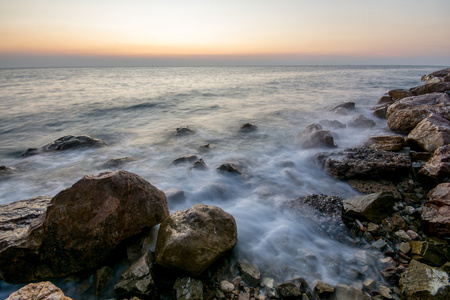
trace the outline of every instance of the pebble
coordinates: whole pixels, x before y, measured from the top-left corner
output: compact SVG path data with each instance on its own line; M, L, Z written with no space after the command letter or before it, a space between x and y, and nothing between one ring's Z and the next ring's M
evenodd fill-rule
M221 281L219 286L220 290L227 293L232 292L235 288L234 284L230 282L223 280L225 281Z
M411 247L409 242L403 242L399 244L398 249L404 253L406 254L407 253L411 250Z
M419 237L418 233L417 233L412 230L409 230L406 232L407 234L411 239L411 240L415 240Z
M387 246L387 245L386 241L382 238L378 239L373 245L373 247L379 250L381 250Z
M411 239L407 233L403 230L398 230L400 231L397 231L393 234L402 240L405 241L411 241Z

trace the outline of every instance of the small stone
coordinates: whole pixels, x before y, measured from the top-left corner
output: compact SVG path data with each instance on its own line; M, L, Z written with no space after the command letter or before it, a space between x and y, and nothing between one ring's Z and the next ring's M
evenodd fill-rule
M374 234L379 232L380 228L380 226L374 223L370 222L369 222L367 226L367 231Z
M250 123L243 123L240 127L240 128L239 132L251 132L256 131L258 127L254 124Z
M275 280L267 277L262 280L262 285L264 285L266 294L270 298L276 298L276 294L277 284Z
M403 230L398 230L400 231L397 231L393 234L402 240L405 241L411 241L411 239L407 233Z
M314 286L313 290L321 297L330 294L334 292L335 288L334 286L321 281L317 281Z
M177 158L173 162L172 160L172 165L177 165L190 162L194 162L199 159L198 158L196 155L188 155Z
M412 230L409 230L406 232L411 239L412 240L417 240L419 236L417 232L416 234L416 232Z
M392 257L387 257L379 259L379 262L381 266L383 269L395 266L396 264Z
M224 281L226 280L222 281L221 281L219 286L220 290L227 293L232 292L235 288L234 284L228 281Z
M407 253L411 250L411 247L409 242L402 242L401 244L400 242L398 249L404 253L406 254Z
M260 282L261 278L260 273L258 267L246 261L239 261L238 264L238 268L241 273L242 277L246 282L252 286L258 286Z
M175 283L174 288L176 292L176 300L203 300L203 285L201 281L190 277L186 277L184 278L178 278Z
M409 215L413 215L415 212L416 211L414 207L410 206L405 206L404 210L403 211L404 214Z
M250 300L250 294L248 293L240 293L238 297L238 300Z
M387 242L382 238L381 238L377 240L372 246L377 249L380 250L384 249L387 245Z
M207 170L208 168L204 161L202 160L204 159L200 159L196 161L195 161L191 168L191 170L193 169L203 171Z
M363 287L367 289L368 290L373 290L376 286L377 282L375 280L368 278L364 281L363 286Z
M298 299L301 295L302 294L300 290L295 284L291 282L286 282L288 283L285 283L278 285L277 290L278 294L280 295L282 299Z
M393 299L390 293L392 291L387 287L382 285L378 287L378 291L380 294L381 295L386 299Z
M188 127L190 126L181 126L183 127L176 128L176 134L179 135L185 135L194 133L194 131L193 130Z

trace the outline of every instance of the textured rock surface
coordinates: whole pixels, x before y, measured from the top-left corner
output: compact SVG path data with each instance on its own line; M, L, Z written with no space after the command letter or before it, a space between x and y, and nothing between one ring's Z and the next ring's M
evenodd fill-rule
M428 200L425 205L422 209L421 214L422 227L429 235L441 237L450 237L450 183L442 183L429 192L428 196Z
M420 169L419 174L430 178L437 182L448 181L450 176L450 145L446 145L436 149L432 158Z
M246 261L239 261L237 265L243 279L252 286L258 286L260 282L261 278L260 271L257 266L254 265Z
M399 284L402 292L402 296L409 300L422 300L433 299L442 300L450 298L450 285L448 275L445 271L436 269L419 262L412 260L408 267L401 275Z
M47 211L34 221L27 236L20 244L12 245L0 245L0 273L7 282L24 282L38 279L63 276L83 270L95 268L106 261L111 253L122 241L136 234L161 222L168 215L168 211L165 194L137 175L129 172L119 170L114 172L107 172L96 176L92 175L85 176L71 187L58 193L51 201Z
M320 124L315 123L309 125L301 132L297 136L297 141L300 146L305 149L324 147L327 148L332 148L336 147L334 140L329 130L324 130Z
M410 91L402 89L394 89L389 91L388 94L393 100L399 100L403 98L408 97L413 95Z
M441 93L450 90L450 82L439 82L435 83L428 83L421 86L415 87L410 89L411 92L415 95L420 95L437 92Z
M347 217L367 220L371 221L375 223L379 223L385 217L389 215L393 212L393 206L395 202L395 198L393 197L392 193L388 192L381 192L363 196L359 196L352 198L344 200L343 203L344 215Z
M348 126L351 127L364 129L368 129L373 127L377 124L374 121L369 118L368 118L363 115L358 115L348 122Z
M420 148L426 151L431 152L435 151L439 147L446 145L450 143L450 121L432 113L430 116L420 122L409 134L407 138L407 142L412 145Z
M178 211L172 214L161 223L158 235L155 252L155 257L156 263L166 267L180 269L190 272L193 276L198 276L215 261L227 251L231 249L237 242L237 232L236 223L233 217L218 207L199 204L197 204L193 207L184 211Z
M250 123L242 123L240 127L239 132L245 133L246 132L251 132L256 131L258 127L257 126L257 125Z
M372 136L363 143L363 146L388 151L398 151L402 149L406 144L405 140L403 136L395 135L384 135L382 136Z
M352 188L364 194L371 194L381 192L391 192L395 199L401 200L402 198L401 194L398 191L396 187L392 182L384 180L375 181L373 180L367 180L349 179L348 182Z
M390 152L378 149L368 148L360 147L362 148L348 148L336 153L320 153L315 156L315 159L324 170L334 177L340 179L377 179L398 178L408 173L411 165L411 160L409 154Z
M433 78L442 78L449 75L450 73L450 68L445 68L440 70L439 70L426 75L422 76L421 81L427 81Z
M189 277L185 277L183 278L179 278L175 281L174 287L176 294L176 300L203 300L203 286L202 281Z
M11 294L6 300L26 300L30 299L31 300L72 300L72 298L65 296L63 292L57 287L50 282L46 281L48 282L31 283L23 287L17 291Z
M22 154L22 157L26 157L34 155L45 152L55 151L59 151L75 149L81 148L96 147L106 146L107 144L105 141L88 136L75 136L69 135L60 138L54 141L39 148L30 148Z

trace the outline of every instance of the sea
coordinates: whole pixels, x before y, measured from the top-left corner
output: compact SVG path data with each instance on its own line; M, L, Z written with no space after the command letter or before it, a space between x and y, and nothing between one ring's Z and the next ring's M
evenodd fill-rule
M120 168L137 174L168 194L178 191L184 191L185 201L168 201L170 212L187 209L198 203L218 206L236 218L239 240L234 250L235 257L244 258L260 267L263 276L271 277L280 282L302 275L309 283L319 280L334 284L352 284L370 277L381 280L376 274L358 264L357 253L370 247L363 247L337 240L317 230L318 226L307 216L282 209L282 202L313 194L335 195L344 198L360 195L345 182L337 180L324 173L315 163L313 157L317 152L334 151L359 145L370 136L389 133L385 120L376 118L371 111L380 96L392 89L408 88L419 85L421 76L442 68L438 66L257 66L251 67L167 67L53 68L0 69L0 164L14 169L10 175L0 177L0 205L41 195L53 196L72 185L87 174L98 174ZM337 120L345 124L359 113L377 122L372 129L345 128L332 130L337 149L301 149L295 138L307 125L324 120ZM22 158L21 154L29 148L37 148L66 135L87 135L107 141L108 147L48 153ZM173 165L173 160L193 153L205 162L207 170L192 169L192 163ZM245 175L239 176L217 171L218 166L226 162L240 162L245 164ZM354 101L357 107L346 115L333 114L329 107L347 101ZM106 164L107 160L128 156L135 159L116 168ZM244 122L257 125L257 131L244 133L238 130ZM188 135L177 135L176 128L187 126L194 132ZM0 287L0 293L8 288L4 282ZM201 146L207 144L210 150L203 152ZM338 263L329 264L330 258L337 258ZM351 270L359 270L357 280Z

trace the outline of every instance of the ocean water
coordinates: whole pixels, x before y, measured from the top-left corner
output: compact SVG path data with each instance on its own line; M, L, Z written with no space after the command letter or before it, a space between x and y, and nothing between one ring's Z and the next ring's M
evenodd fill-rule
M307 125L325 119L347 122L358 113L373 119L377 124L373 129L365 130L348 128L333 130L338 149L358 145L370 135L388 133L386 121L375 118L370 110L379 97L391 89L419 86L421 76L440 68L417 66L293 66L287 67L123 68L44 68L0 70L0 164L14 169L13 175L0 178L0 205L40 195L53 195L70 186L86 174L95 174L114 169L104 166L108 159L129 156L137 159L120 167L138 174L163 191L178 189L185 192L186 202L169 203L170 212L186 209L197 203L216 205L233 215L237 221L239 242L235 250L237 256L245 257L261 267L262 271L280 281L296 276L305 276L310 282L318 279L333 283L348 283L355 280L344 271L357 267L353 258L359 249L325 236L316 230L317 224L307 222L304 217L281 210L279 206L283 201L311 194L337 195L344 198L359 194L346 183L336 180L323 173L310 158L322 149L301 150L294 139ZM62 136L87 134L107 142L109 147L44 154L22 159L21 154L28 148L39 147ZM220 163L239 160L247 165L246 176L233 176L216 171ZM191 164L171 165L172 160L194 153L206 163L208 171L190 170ZM343 101L354 101L357 109L346 116L334 115L328 108ZM244 134L238 132L240 124L250 122L259 126L256 132ZM306 251L312 251L316 257L312 267L298 256ZM195 133L187 136L176 136L176 128L188 125ZM342 257L338 270L326 263L329 257ZM201 152L199 146L210 143L211 151Z

